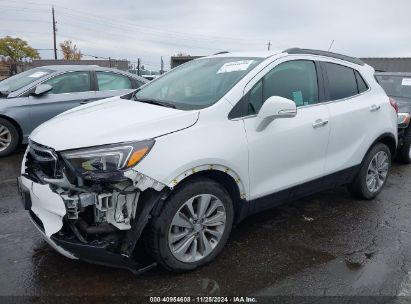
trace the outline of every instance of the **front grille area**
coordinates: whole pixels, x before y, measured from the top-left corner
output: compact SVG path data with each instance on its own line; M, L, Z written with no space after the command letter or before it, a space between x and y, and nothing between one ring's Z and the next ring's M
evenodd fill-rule
M50 148L36 143L30 140L29 145L29 154L27 155L27 159L28 163L26 164L28 168L41 170L47 177L56 178L57 174L58 157L54 150ZM34 170L29 170L32 171Z

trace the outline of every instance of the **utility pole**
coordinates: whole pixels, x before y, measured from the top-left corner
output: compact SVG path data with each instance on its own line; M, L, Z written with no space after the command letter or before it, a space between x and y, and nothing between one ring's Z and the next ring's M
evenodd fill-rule
M328 49L328 51L330 51L334 43L334 39L333 39Z
M164 72L164 64L162 56L161 57L161 65L160 74L161 76Z
M267 45L268 47L268 51L270 51L271 44L270 40Z
M52 12L53 28L53 34L54 50L54 59L57 60L57 54L56 37L56 31L57 33L56 24L57 22L55 20L55 15L54 6L52 6Z
M140 76L140 67L141 61L140 63L140 58L138 58L137 65L137 75Z

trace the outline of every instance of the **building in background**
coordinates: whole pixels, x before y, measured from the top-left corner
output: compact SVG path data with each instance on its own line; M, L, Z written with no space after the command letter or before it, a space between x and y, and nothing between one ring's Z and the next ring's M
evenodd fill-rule
M182 56L176 55L178 56L171 56L170 60L170 64L171 68L172 69L178 66L194 59L200 58L205 56L192 56L186 55Z
M411 57L386 58L375 58L369 57L371 58L361 58L364 62L373 67L376 71L399 72L411 72Z
M55 60L41 59L39 60L33 60L32 63L32 68L37 67L39 67L49 65L97 65L103 67L115 68L120 70L127 71L129 66L129 62L126 60L116 60L112 59L108 60Z

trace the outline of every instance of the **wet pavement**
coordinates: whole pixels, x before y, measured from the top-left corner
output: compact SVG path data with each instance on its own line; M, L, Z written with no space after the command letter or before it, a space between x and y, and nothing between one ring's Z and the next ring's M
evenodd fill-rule
M20 169L21 153L0 160L0 295L17 295L40 296L48 295L109 296L245 295L305 295L312 296L333 295L362 295L381 296L411 295L411 166L394 164L391 175L383 192L373 201L359 201L352 198L344 188L329 190L248 218L234 228L230 240L222 254L208 266L186 274L171 274L158 267L140 276L135 276L127 271L70 260L58 254L44 241L29 220L19 201L15 181Z

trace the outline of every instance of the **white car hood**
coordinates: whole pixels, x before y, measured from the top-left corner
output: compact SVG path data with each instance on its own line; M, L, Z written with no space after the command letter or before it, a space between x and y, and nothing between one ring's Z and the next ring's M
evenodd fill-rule
M190 127L196 123L199 115L199 111L185 111L119 98L121 97L114 97L75 108L61 114L37 127L30 136L30 139L38 143L52 148L58 151L123 142L143 140L156 137Z

